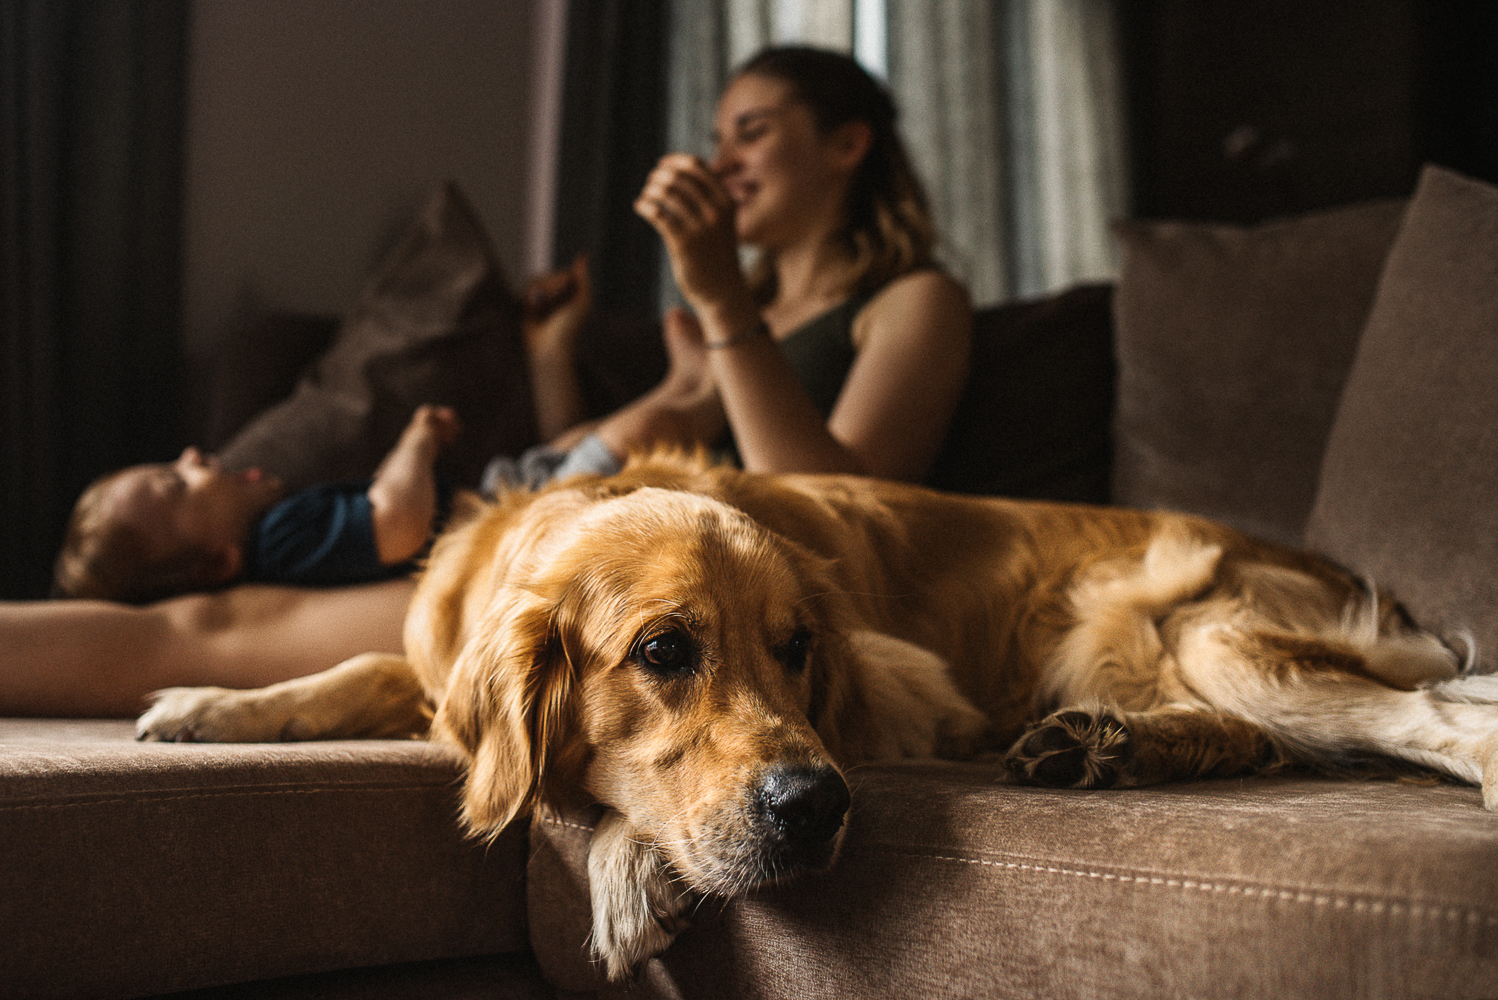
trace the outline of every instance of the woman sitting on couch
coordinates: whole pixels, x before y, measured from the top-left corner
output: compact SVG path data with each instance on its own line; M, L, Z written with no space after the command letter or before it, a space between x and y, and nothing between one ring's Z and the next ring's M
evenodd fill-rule
M804 47L762 51L737 72L719 101L712 162L679 152L661 159L634 206L662 237L689 311L674 310L665 321L670 370L660 387L594 426L564 429L581 410L570 354L588 302L586 273L580 267L539 284L547 315L527 330L537 382L537 415L544 429L561 432L547 452L522 461L521 478L531 485L550 476L614 470L631 449L657 443L714 443L727 428L739 461L749 470L846 472L913 480L923 477L936 456L967 376L972 311L965 290L937 268L925 199L895 130L895 108L883 89L848 57ZM361 651L400 651L404 615L414 584L404 579L350 588L313 590L248 585L136 607L84 601L0 605L0 714L128 716L139 712L149 691L173 685L259 686L323 669ZM759 264L747 277L738 263L741 243L759 250Z

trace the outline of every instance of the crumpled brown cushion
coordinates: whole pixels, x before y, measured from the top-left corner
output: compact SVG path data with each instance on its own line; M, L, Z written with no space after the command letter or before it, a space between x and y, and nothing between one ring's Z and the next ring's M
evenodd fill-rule
M370 476L420 403L453 405L465 424L464 434L443 458L442 470L459 486L476 486L484 464L495 454L516 453L534 442L536 436L518 300L507 287L488 240L471 206L452 183L442 185L381 266L341 325L332 347L307 370L290 396L249 422L219 453L229 469L260 466L281 476L292 489L326 481Z
M1324 445L1384 260L1403 215L1403 201L1378 201L1248 227L1180 222L1124 222L1114 226L1123 254L1114 303L1119 371L1112 498L1122 505L1182 510L1208 516L1270 540L1298 545L1312 503Z
M1320 488L1307 531L1307 543L1393 590L1422 624L1435 629L1461 649L1460 632L1471 631L1484 666L1498 666L1498 189L1435 166L1423 171L1404 226L1391 251L1327 447Z

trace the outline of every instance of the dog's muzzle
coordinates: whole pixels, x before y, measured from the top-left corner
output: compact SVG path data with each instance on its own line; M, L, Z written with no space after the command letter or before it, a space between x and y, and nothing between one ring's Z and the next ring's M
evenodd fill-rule
M851 801L848 787L837 771L829 765L778 765L766 772L754 796L753 811L759 827L763 852L768 865L779 875L800 868L821 868L829 864L836 850L837 838Z

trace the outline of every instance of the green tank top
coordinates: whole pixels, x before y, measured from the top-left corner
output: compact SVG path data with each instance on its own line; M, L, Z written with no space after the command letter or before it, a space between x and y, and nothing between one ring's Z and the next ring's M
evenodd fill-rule
M829 417L857 354L852 339L852 328L855 317L868 302L871 296L863 295L850 298L806 323L779 341L780 348L792 370L822 416Z
M865 294L852 297L804 324L778 341L778 345L796 377L823 418L829 417L855 360L856 352L852 339L852 326L857 315L873 296ZM720 457L736 465L742 464L730 429L727 441L719 450Z

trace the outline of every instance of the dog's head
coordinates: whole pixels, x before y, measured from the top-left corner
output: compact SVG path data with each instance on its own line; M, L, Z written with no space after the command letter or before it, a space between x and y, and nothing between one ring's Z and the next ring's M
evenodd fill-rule
M511 529L525 544L500 547L508 561L483 618L454 664L435 727L471 757L463 813L472 830L493 833L538 804L566 805L591 798L620 812L699 892L730 893L799 869L825 866L833 856L849 801L848 790L812 720L828 714L849 645L838 624L837 594L820 559L712 498L670 490L641 489L622 496L585 500L562 492L538 498Z

